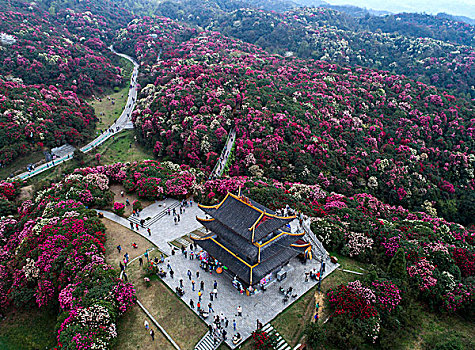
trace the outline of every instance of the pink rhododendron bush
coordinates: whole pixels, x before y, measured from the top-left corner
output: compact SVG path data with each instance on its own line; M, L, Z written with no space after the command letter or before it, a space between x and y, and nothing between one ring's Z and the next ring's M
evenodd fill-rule
M229 175L264 176L275 179L321 185L325 189L350 196L359 192L369 193L393 205L402 205L412 210L431 210L452 221L471 223L475 214L472 205L475 191L474 166L475 159L473 139L474 119L473 103L460 97L455 97L434 87L383 71L344 67L322 61L287 59L271 55L256 46L231 39L215 32L193 33L169 20L153 18L132 23L119 36L119 45L134 45L135 55L141 62L146 72L141 81L143 87L133 116L139 139L160 157L207 171L211 170L231 128L236 128L235 162L229 168Z
M116 325L117 320L135 301L135 291L132 285L124 282L118 278L118 272L105 262L105 228L98 218L95 211L87 209L81 198L89 204L94 202L98 191L107 191L108 178L104 175L98 174L81 175L77 174L70 176L63 181L37 193L34 201L25 201L18 208L17 214L11 218L0 218L0 312L13 307L20 309L58 307L58 324L57 337L58 345L63 349L107 349L117 336ZM83 189L91 192L86 194L72 191L79 183L78 177L82 177Z

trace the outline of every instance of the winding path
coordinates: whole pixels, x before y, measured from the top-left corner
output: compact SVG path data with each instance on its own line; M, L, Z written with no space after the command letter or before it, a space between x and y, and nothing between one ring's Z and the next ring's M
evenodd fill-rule
M234 128L233 128L228 135L228 136L225 147L223 149L220 156L213 169L209 177L209 179L213 179L221 177L225 169L225 166L227 162L229 157L236 138L236 132Z
M92 150L103 143L109 138L125 129L132 129L133 125L131 121L131 114L135 106L137 94L137 80L139 64L134 59L127 55L115 51L112 45L108 48L115 54L128 60L133 63L134 67L131 77L127 101L125 107L120 116L109 128L100 135L86 145L79 149L80 151L86 153ZM24 180L32 177L73 158L73 151L63 156L52 161L40 165L32 171L28 171L16 176L16 178Z

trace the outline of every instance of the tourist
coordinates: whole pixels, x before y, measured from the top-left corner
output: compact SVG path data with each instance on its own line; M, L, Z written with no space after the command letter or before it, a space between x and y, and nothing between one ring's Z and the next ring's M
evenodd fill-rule
M140 220L140 224L143 228L144 226L145 220L143 219Z
M136 228L137 232L139 229L139 225L140 224L136 223Z
M194 253L191 249L190 252L190 260L194 260Z
M224 328L222 332L223 340L226 341L226 338L227 332Z
M121 253L121 249L122 249L120 244L119 246L118 244L117 248L119 255Z
M192 278L192 274L190 269L189 271L188 269L187 274L189 278L190 281Z
M149 236L151 236L151 230L152 229L148 228L147 229Z
M167 211L168 215L172 214L171 213L170 208L168 208Z
M196 281L192 280L192 291L195 291L195 282Z
M185 260L187 257L187 251L185 248L184 253Z
M209 313L211 313L215 311L213 310L211 302L208 304Z
M227 318L225 316L225 327L227 328L229 324L229 322Z
M121 271L124 271L125 270L125 266L121 263L123 262L119 262L119 266Z
M152 328L150 331L150 334L153 342L154 339L154 332Z
M129 261L129 254L126 252L124 255L124 259L126 262L127 264Z
M139 257L139 266L143 266L143 261L142 257Z
M170 263L167 263L167 269L171 270L171 266Z
M237 308L237 316L242 317L242 308L243 307L239 306Z
M127 282L128 281L128 277L125 271L123 273L124 281Z
M202 297L202 293L200 290L198 293L198 301L202 302L201 301Z
M196 277L199 278L199 271L196 272Z
M177 209L173 208L173 216L177 215L176 214L176 210Z
M170 270L170 275L173 280L174 276L173 278L174 275L174 271L172 270Z
M213 284L214 288L214 289L218 289L217 288L218 285L216 280L214 280L214 286Z
M180 210L180 214L182 214L182 207L180 207L179 212Z
M144 321L144 326L146 330L149 330L149 324L147 320Z
M236 321L234 318L233 323L233 328L235 332L236 330Z
M194 303L192 299L191 298L189 303L191 308L194 309Z
M210 294L210 300L213 301L213 292L208 293Z
M200 284L200 290L203 290L204 292L204 281L201 281Z
M179 284L180 282L180 288L183 288L183 279L180 279Z
M217 288L214 288L213 291L214 296L217 300Z
M197 304L197 310L200 311L201 309L201 305L199 301Z
M180 215L178 213L177 217L179 223L180 221Z
M149 256L148 249L147 249L144 254L144 256L147 260L148 262L149 260Z
M177 217L174 217L174 222L176 226L177 224Z
M130 204L129 200L130 199L126 198L126 206L129 206Z
M137 249L138 247L136 243L134 242L133 241L132 245L134 249Z
M134 226L132 222L130 222L130 226L133 231L134 227Z

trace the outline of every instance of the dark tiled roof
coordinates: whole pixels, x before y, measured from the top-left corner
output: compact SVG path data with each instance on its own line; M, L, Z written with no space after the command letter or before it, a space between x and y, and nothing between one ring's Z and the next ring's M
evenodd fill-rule
M253 269L253 284L258 283L261 279L274 270L278 267L284 265L291 259L301 253L299 249L294 249L289 247L281 250L278 254L276 254L264 261Z
M195 240L196 243L213 257L219 261L231 271L235 275L236 275L244 282L248 284L250 283L250 267L241 261L210 239L202 239L198 240Z
M252 200L242 197L238 197L229 193L224 200L219 205L212 207L200 206L205 212L239 235L248 240L252 240L252 228L255 224L254 241L257 241L265 237L272 232L291 222L296 217L283 218L275 215L273 211L263 206Z
M296 242L300 238L305 234L303 232L300 236L293 235L289 235L285 234L276 239L270 243L261 248L261 263L262 263L274 255L278 253L282 250L287 249L291 244Z
M210 221L211 220L204 220L197 218L197 220L203 224L209 230L216 234L220 242L238 255L251 265L255 264L257 262L258 248L249 241L239 235L235 234L232 230L227 227L220 222L214 219Z

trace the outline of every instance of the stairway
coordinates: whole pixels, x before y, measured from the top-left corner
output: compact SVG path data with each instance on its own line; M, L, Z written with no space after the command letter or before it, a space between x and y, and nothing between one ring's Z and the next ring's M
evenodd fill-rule
M168 215L168 208L172 211L173 209L178 207L180 206L180 202L176 201L178 202L175 202L171 205L160 212L152 218L148 220L145 220L144 227L147 228L149 227L162 218L167 215ZM135 224L139 224L140 226L140 220L144 218L130 215L127 219L129 221Z
M214 339L210 332L207 332L205 335L198 343L195 347L194 350L216 350L220 345L222 341L222 340L217 341L219 342L214 343Z
M262 332L263 331L270 335L275 334L277 338L277 344L275 347L276 350L292 350L292 349L282 337L273 327L270 323L268 323L262 328Z

